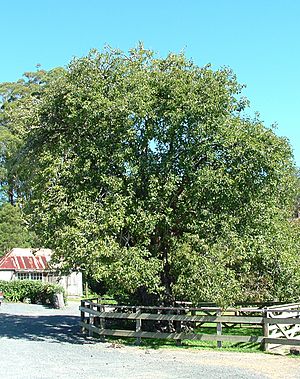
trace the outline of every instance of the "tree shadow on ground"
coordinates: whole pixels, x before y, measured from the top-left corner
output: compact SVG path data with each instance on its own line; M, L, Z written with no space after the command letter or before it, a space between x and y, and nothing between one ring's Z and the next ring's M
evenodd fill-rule
M16 315L4 313L0 313L0 338L3 337L14 339L19 339L33 341L45 341L57 343L70 343L74 344L95 343L91 340L87 340L85 335L81 333L79 324L80 320L80 316L58 315L45 315L41 316L21 315Z

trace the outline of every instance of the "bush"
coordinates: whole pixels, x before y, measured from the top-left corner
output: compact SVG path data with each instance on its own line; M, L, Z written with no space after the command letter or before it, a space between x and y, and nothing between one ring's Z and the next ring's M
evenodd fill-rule
M31 280L16 280L12 281L0 281L0 289L4 294L5 300L15 302L21 301L22 302L27 299L30 299L30 302L36 304L36 303L49 304L54 305L55 294L62 293L65 300L65 292L62 286L54 284Z

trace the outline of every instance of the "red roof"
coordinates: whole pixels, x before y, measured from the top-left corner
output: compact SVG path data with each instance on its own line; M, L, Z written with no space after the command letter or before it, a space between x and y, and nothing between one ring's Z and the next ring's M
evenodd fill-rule
M47 249L38 249L40 250L15 248L1 258L0 259L0 270L26 271L40 271L49 270L48 263L51 257L51 250Z

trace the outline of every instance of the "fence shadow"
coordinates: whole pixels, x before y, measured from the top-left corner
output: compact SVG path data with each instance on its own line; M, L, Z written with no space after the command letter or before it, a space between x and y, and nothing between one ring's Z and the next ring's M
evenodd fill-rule
M0 338L3 337L14 339L37 341L46 341L56 343L63 343L80 344L93 343L93 340L88 341L80 332L80 328L79 324L80 316L59 315L45 315L41 316L21 315L16 315L4 313L0 313Z

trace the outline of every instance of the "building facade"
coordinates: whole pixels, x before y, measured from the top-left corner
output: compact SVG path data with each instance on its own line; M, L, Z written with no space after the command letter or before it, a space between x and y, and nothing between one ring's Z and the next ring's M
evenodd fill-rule
M0 258L0 280L10 281L11 280L36 280L61 285L65 290L67 295L70 296L78 297L82 296L82 272L73 272L68 275L61 275L58 269L55 269L51 264L51 259L52 251L48 249L15 248Z

